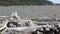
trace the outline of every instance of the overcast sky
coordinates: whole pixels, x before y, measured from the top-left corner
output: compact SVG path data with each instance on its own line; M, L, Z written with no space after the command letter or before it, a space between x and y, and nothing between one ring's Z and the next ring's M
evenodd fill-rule
M54 3L60 3L60 0L49 0L52 1Z

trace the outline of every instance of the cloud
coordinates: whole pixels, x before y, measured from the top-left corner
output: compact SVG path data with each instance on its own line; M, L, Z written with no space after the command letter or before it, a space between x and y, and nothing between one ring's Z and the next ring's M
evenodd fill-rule
M51 1L54 3L60 3L60 0L48 0Z

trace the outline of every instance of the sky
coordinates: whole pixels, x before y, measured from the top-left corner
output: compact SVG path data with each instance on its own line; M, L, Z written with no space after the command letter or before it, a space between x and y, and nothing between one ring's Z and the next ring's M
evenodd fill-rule
M60 0L49 0L52 1L54 3L60 3Z

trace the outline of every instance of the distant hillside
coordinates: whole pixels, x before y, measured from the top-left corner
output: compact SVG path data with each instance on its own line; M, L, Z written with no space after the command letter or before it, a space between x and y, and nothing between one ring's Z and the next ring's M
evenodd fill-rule
M12 6L17 5L50 5L54 4L50 1L46 0L0 0L0 6L7 6L14 5Z

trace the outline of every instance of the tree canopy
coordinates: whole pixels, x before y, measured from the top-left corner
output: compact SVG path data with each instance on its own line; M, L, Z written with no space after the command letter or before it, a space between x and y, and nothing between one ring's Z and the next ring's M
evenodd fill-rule
M0 6L9 6L14 5L12 6L19 5L50 5L54 4L50 1L46 0L0 0Z

